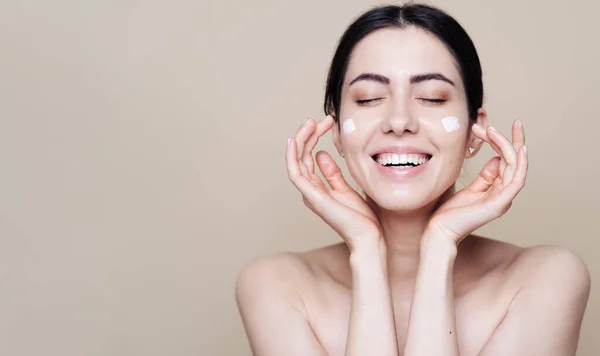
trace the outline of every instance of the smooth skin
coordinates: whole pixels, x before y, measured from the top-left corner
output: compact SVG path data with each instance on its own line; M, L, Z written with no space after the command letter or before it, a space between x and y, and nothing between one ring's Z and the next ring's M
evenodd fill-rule
M387 95L380 105L367 108L353 107L350 100L346 100L342 111L351 112L360 131L351 141L339 135L339 126L330 115L317 123L309 119L302 124L294 138L287 140L286 159L289 179L301 193L306 206L325 221L343 239L342 243L303 253L283 253L254 260L243 270L236 284L236 298L253 353L257 355L427 355L431 356L480 355L484 356L527 355L564 356L575 354L582 320L590 290L589 272L579 257L567 249L550 246L520 247L473 235L473 231L505 214L525 184L528 166L524 128L519 120L512 125L512 141L488 125L485 110L479 109L477 121L464 134L464 147L438 133L427 117L438 109L408 95L426 89L411 86L405 78L421 66L456 75L443 57L444 48L424 33L394 30L381 32L363 45L364 61L357 55L349 67L349 77L365 68L377 68L394 79L389 86L376 88ZM411 190L397 184L387 187L385 181L373 183L378 178L370 173L364 153L380 142L393 139L398 142L412 138L437 150L435 156L439 172L459 172L460 166L453 165L458 155L473 156L466 147L489 144L498 155L490 159L471 184L446 200L438 200L455 176L436 174L413 183ZM357 181L373 199L366 200L347 184L333 158L326 152L311 153L320 138L331 129L338 150L344 150L350 171ZM377 50L395 51L399 44L439 52L426 64L421 58L407 59L403 50L378 55ZM449 98L444 110L460 110L462 86L431 88L445 92ZM412 105L391 105L400 97ZM317 175L315 161L326 182ZM394 64L386 67L385 58Z

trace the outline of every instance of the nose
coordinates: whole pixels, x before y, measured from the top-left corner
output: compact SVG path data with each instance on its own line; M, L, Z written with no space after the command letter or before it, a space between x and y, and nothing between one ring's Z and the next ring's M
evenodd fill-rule
M409 103L405 100L397 98L390 106L382 123L382 129L383 133L392 133L398 135L402 135L408 133L417 133L419 129L419 125L418 121L414 116Z

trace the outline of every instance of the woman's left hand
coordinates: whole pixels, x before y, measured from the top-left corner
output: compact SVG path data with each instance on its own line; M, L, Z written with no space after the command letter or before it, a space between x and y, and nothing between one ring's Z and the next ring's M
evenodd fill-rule
M528 167L528 159L523 126L521 122L516 120L512 128L513 144L503 135L491 127L484 129L481 125L474 124L472 130L476 137L490 144L499 155L489 160L474 182L457 193L439 207L431 218L427 228L448 236L457 244L466 236L485 224L502 216L510 209L513 200L523 187L525 183Z

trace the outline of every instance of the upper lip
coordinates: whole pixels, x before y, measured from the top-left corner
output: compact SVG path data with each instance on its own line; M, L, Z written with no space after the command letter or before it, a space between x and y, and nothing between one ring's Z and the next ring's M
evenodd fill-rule
M373 157L377 155L385 153L408 154L421 154L431 156L433 155L424 149L412 146L387 146L378 149L370 155Z

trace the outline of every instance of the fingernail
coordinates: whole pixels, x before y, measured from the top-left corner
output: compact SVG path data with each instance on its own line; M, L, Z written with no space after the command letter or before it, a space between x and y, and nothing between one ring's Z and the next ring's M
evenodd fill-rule
M479 124L475 123L474 125L473 123L473 128L475 128L475 129L480 131L484 128Z
M303 123L303 125L308 125L310 123L310 119L308 118L306 118Z
M523 149L524 152L527 156L528 153L527 146L525 145L524 144Z
M489 125L489 129L494 132L498 132L494 127L490 126Z
M289 136L287 140L287 145L289 146L291 144L292 140Z

